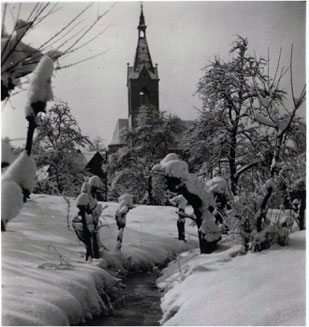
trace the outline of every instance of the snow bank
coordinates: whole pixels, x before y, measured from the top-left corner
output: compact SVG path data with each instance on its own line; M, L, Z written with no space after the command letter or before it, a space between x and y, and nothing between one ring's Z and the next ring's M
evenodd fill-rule
M214 326L219 325L223 326L230 325L240 326L247 325L305 325L305 231L300 231L290 235L290 241L287 247L274 246L268 251L257 253L249 253L243 256L237 256L241 248L237 245L231 248L221 245L218 251L207 255L198 255L197 251L183 253L178 260L172 263L164 270L164 274L157 282L158 286L165 291L161 304L163 315L161 322L164 325L206 325Z
M190 244L197 246L196 229L186 225L188 243L176 240L177 234L175 207L154 207L138 206L129 212L121 251L114 251L118 231L114 219L117 203L108 203L108 208L104 210L101 219L103 226L100 230L100 238L105 248L101 250L103 258L89 263L84 262L85 249L78 240L73 230L68 230L66 226L67 203L62 197L41 195L32 195L31 200L24 205L19 215L7 225L7 232L2 234L2 325L76 325L100 314L108 312L111 308L109 294L117 292L120 286L119 272L122 276L127 270L145 270L161 264L168 259L172 259L176 254L189 249ZM71 216L77 213L77 209L71 207ZM76 200L71 199L72 204Z

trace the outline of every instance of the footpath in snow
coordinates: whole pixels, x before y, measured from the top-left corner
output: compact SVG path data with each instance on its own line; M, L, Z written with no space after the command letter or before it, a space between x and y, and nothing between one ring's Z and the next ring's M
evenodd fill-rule
M189 246L197 246L196 229L187 225L187 235L189 245L177 240L176 209L172 207L139 206L128 213L127 221L121 253L113 250L115 246L118 232L114 219L114 213L118 205L117 203L108 203L108 208L103 211L102 220L103 226L100 230L100 237L103 244L107 249L104 253L104 260L95 260L90 264L84 261L85 250L83 246L78 240L73 230L67 228L67 204L62 197L42 195L32 195L31 200L24 205L20 214L7 225L7 232L2 233L2 325L70 325L79 324L109 311L112 300L109 295L116 294L121 286L121 278L129 270L137 271L150 269L173 259L176 254L187 250ZM71 200L70 217L76 213L75 201Z
M7 232L2 233L2 325L77 325L109 311L113 300L112 294L117 294L122 286L121 278L129 271L145 271L173 259L177 254L182 253L163 270L163 274L156 282L162 293L161 303L162 315L161 324L166 325L305 325L305 232L296 232L290 235L289 245L285 247L274 246L270 249L262 252L239 255L240 246L226 243L220 244L218 250L211 254L199 255L196 227L186 226L188 244L176 240L177 233L175 208L169 207L138 206L129 212L121 253L114 251L118 231L113 218L118 203L108 203L108 208L103 211L102 220L103 226L100 230L100 237L106 249L103 253L104 260L95 260L90 264L84 261L85 250L76 237L74 231L67 228L67 204L62 197L42 195L33 195L31 201L25 204L20 214L7 225ZM71 200L71 217L76 212L74 200Z

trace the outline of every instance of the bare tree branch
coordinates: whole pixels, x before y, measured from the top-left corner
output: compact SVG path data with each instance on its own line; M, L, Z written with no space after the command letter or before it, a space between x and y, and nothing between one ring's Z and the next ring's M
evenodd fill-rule
M54 69L56 70L60 70L74 66L83 62L87 61L91 59L93 59L104 54L109 51L109 49L105 51L100 53L84 59L71 64L69 64L65 66L59 66Z

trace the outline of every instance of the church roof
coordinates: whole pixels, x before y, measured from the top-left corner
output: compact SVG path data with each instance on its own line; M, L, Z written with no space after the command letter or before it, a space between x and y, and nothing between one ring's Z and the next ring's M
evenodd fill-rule
M126 143L126 142L123 137L122 134L125 130L128 130L128 119L118 119L113 135L110 145L125 145Z
M153 67L153 70L149 69L146 64L141 64L136 71L135 69L134 71L134 67L132 67L128 66L128 80L131 79L138 79L144 67L145 67L151 79L159 79L158 73L158 69L157 67Z

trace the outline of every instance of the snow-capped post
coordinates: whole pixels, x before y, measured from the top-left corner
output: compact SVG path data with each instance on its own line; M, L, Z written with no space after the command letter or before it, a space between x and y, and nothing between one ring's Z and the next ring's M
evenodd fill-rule
M93 244L91 240L90 221L90 217L86 214L89 206L89 197L90 187L88 183L84 183L82 186L81 193L76 200L76 205L79 210L77 215L72 218L72 225L75 232L78 238L84 245L86 249L86 253L85 260L91 259L94 256L93 251Z
M72 225L79 240L85 245L86 251L86 261L93 259L91 258L99 259L100 255L99 250L101 246L100 240L98 235L99 225L99 218L102 212L107 206L103 208L101 204L96 200L96 192L99 187L101 182L99 176L92 176L88 182L83 183L81 190L81 194L77 197L76 202L77 207L79 210L78 214L72 218Z
M255 216L256 226L256 231L253 236L252 243L256 245L255 239L259 239L263 241L264 238L265 240L262 222L264 221L267 228L266 214L267 216L267 205L274 189L274 179L281 172L280 156L283 145L287 134L295 117L297 111L305 101L306 95L306 86L304 86L298 99L294 94L293 77L292 64L293 50L293 46L292 44L290 58L290 80L291 92L293 103L293 107L291 111L288 111L282 102L276 100L271 97L275 90L271 88L278 88L279 82L281 80L283 72L278 78L278 82L274 81L269 85L262 84L264 85L261 90L253 77L253 84L259 100L259 108L255 109L262 109L263 114L254 111L253 114L256 121L265 126L275 130L275 134L274 147L271 166L270 169L270 177L263 186L264 190L264 196L260 205L260 207ZM287 114L280 114L279 106L283 107ZM271 96L268 97L263 96L262 94L268 94ZM254 252L256 250L253 246ZM257 245L259 248L260 244Z
M117 237L117 243L115 248L120 251L122 246L123 237L124 229L126 225L126 217L129 210L134 208L133 201L133 196L129 194L124 194L118 198L119 205L116 211L115 216L116 223L119 231Z
M37 116L39 112L45 112L46 104L49 101L53 99L53 94L51 86L51 80L54 68L52 59L47 56L43 56L37 66L33 72L29 88L28 97L28 101L25 110L25 116L29 124L27 134L27 138L25 150L27 151L28 155L30 155L32 146L33 138L34 131L37 126Z
M100 227L99 224L99 217L101 216L102 212L106 207L107 209L107 204L103 207L101 203L98 203L97 196L98 198L98 190L100 189L101 185L101 181L99 177L97 176L92 176L89 180L88 182L90 186L89 203L89 208L88 213L91 214L92 218L93 229L92 236L92 241L94 252L94 258L100 258L99 250L103 245L100 239L99 234L98 232Z
M197 222L200 250L201 253L211 253L216 249L218 241L221 239L221 233L216 224L212 213L215 207L214 199L211 193L203 188L196 174L189 173L188 166L186 162L179 159L178 155L174 153L170 153L158 164L153 167L153 172L163 172L167 182L168 189L173 193L182 194L188 202L193 207Z
M178 239L181 240L185 241L185 218L189 216L187 216L185 215L185 211L187 203L188 203L186 199L185 199L183 195L177 195L169 200L169 202L178 208L178 213L177 211L178 216L177 223L178 235Z

